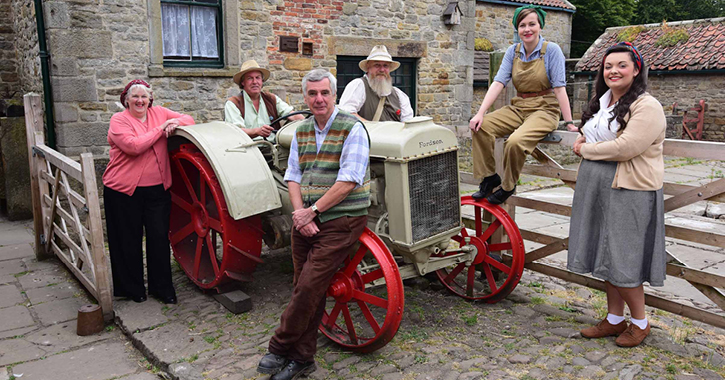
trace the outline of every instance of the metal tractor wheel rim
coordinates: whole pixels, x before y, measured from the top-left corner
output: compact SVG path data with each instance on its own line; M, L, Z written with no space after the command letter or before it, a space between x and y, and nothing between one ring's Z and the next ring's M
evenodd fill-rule
M404 291L401 277L391 253L379 237L366 228L359 240L360 245L356 252L347 260L343 268L335 275L327 292L326 307L319 329L327 337L348 350L364 353L372 352L386 345L395 335L401 323L404 304ZM367 286L379 279L385 279L385 296L373 294L375 288ZM362 273L359 265L365 256L368 260L372 258L378 263ZM376 288L382 292L382 286Z
M476 201L470 195L462 198L462 206L469 205L474 207L475 231L473 235L469 234L468 229L464 227L458 235L451 238L462 246L471 245L476 248L476 255L472 262L461 262L436 271L436 275L445 287L452 293L469 300L478 300L490 303L495 303L506 297L516 287L522 276L525 260L525 254L523 239L517 226L511 218L500 206L492 205L485 200ZM502 227L510 242L492 244L488 242L489 238ZM485 228L482 220L484 210L493 216L494 220ZM504 251L511 251L510 257L499 253ZM506 276L504 280L496 279L502 275ZM447 256L445 252L438 257Z

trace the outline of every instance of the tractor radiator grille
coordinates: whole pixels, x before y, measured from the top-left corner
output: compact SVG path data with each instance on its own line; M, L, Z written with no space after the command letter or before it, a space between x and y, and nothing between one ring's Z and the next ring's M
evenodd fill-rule
M460 226L460 200L458 182L458 173L457 152L453 151L442 154L412 161L408 164L411 210L411 219L413 243L451 229Z

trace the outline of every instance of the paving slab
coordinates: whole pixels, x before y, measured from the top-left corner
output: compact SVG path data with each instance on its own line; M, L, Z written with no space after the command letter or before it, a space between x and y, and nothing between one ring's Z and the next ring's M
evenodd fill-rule
M33 243L35 239L31 230L22 225L9 225L3 222L3 228L0 232L0 245L4 246L8 246ZM4 254L0 250L0 260L3 260L7 259Z
M717 251L708 251L685 245L675 244L667 246L667 250L673 255L690 266L697 269L702 269L724 261L725 261L725 253Z
M24 327L31 326L35 323L28 309L22 305L18 305L0 309L0 331L12 330Z
M45 351L39 347L21 338L16 339L11 339L0 341L0 366L26 361L38 359L46 355ZM14 373L22 373L22 371L18 371L14 369ZM52 379L48 377L43 380Z
M52 301L32 306L33 310L44 325L54 324L72 320L77 318L78 309L89 302L78 298L67 298L67 299Z
M47 273L44 271L33 271L17 278L23 288L26 290L39 288L54 284L58 284L67 282L72 279L71 275L64 269L61 271L56 271L52 274Z
M11 260L33 256L35 255L31 245L27 243L22 242L16 243L10 243L6 240L0 240L0 245L1 244L6 244L0 247L0 261L4 261ZM0 239L2 238L1 233L0 231Z
M80 336L76 334L77 324L75 320L69 322L61 323L32 332L24 337L25 340L42 347L46 351L50 353L55 353L72 349L73 348L87 345L92 343L109 339L118 335L104 330L96 334L85 336Z
M5 274L7 275L0 275L0 284L6 284L13 283L16 281L16 277L15 276L10 274Z
M13 260L0 261L0 275L5 275L9 274L11 275L15 274L20 273L26 270L21 259L17 259Z
M542 212L536 212L534 213L528 213L516 218L516 223L520 229L527 230L534 230L541 227L568 223L569 218Z
M14 337L19 337L38 329L38 327L34 325L33 326L23 327L21 328L2 331L0 331L0 339L2 339Z
M123 343L117 342L83 348L49 357L44 360L20 364L13 367L13 372L23 374L22 380L76 380L80 379L89 380L104 380L116 378L137 372L138 366L135 361L129 357L129 352Z
M552 188L537 191L533 191L519 194L518 195L524 198L540 200L558 204L571 206L573 198L574 190L565 185L560 187Z
M38 261L34 256L22 259L23 263L28 271L35 272L45 270L57 270L64 267L64 265L61 261L54 257L49 258L42 261Z
M124 300L114 299L114 310L115 316L119 323L130 332L134 332L138 330L145 330L168 322L169 320L162 312L164 305L151 299L141 303L137 303L130 300Z
M569 222L565 223L552 225L532 229L533 231L547 235L559 238L564 238L569 236Z
M691 173L682 173L671 172L669 169L664 172L664 182L670 182L682 184L686 184L693 185L701 180L701 177L694 175Z
M144 373L133 374L126 376L124 376L117 379L119 380L158 380L161 378L160 377L151 373L146 372L142 372Z
M77 294L84 294L82 289L70 282L63 283L48 287L49 286L33 289L26 291L26 295L32 304L35 305L46 302L69 298L73 297Z
M205 341L201 335L197 333L190 333L188 325L176 322L172 322L160 327L134 334L132 339L136 339L141 343L161 361L167 363L173 363L182 361L209 349L214 347Z
M12 306L24 302L24 299L16 286L12 284L0 286L0 309Z

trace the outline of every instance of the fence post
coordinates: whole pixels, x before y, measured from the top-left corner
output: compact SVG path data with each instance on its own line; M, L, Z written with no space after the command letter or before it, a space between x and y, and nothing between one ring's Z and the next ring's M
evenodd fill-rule
M32 207L34 224L35 240L34 248L37 260L43 260L52 257L52 253L46 252L42 237L44 231L42 209L42 200L40 194L40 186L38 165L41 165L34 158L33 146L36 146L36 133L40 133L41 137L43 132L41 100L39 95L34 93L29 93L24 95L24 105L26 129L26 137L28 149L29 169L30 173L31 189Z

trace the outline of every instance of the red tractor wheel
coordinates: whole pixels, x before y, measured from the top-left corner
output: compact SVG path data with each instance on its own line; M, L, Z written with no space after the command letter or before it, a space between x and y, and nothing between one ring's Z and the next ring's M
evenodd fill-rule
M523 272L525 259L525 251L522 237L516 224L502 208L496 205L492 205L485 200L476 201L470 196L462 197L462 206L468 205L473 207L475 228L472 235L465 226L458 235L451 238L461 246L473 245L477 252L475 259L470 264L465 262L454 264L436 271L438 278L449 291L463 298L470 300L481 300L488 303L495 303L506 297L516 286L521 278ZM503 243L493 244L489 242L489 238L500 229L510 241ZM483 218L483 211L487 211L493 217L489 224L484 224ZM442 257L459 253L454 251L450 253L442 253L437 257ZM506 250L511 252L510 258L503 254Z
M366 228L359 240L360 246L353 255L347 259L343 269L336 273L327 291L326 308L320 328L321 332L336 343L352 351L363 353L372 352L386 345L395 335L401 323L404 304L404 292L401 277L396 263L387 247L378 236Z
M262 240L261 217L255 216L236 221L229 214L223 193L212 168L204 155L192 144L184 144L170 153L172 178L171 195L172 200L169 238L175 258L192 281L202 289L216 289L230 281L251 281L251 275L257 264L262 263L260 259Z

